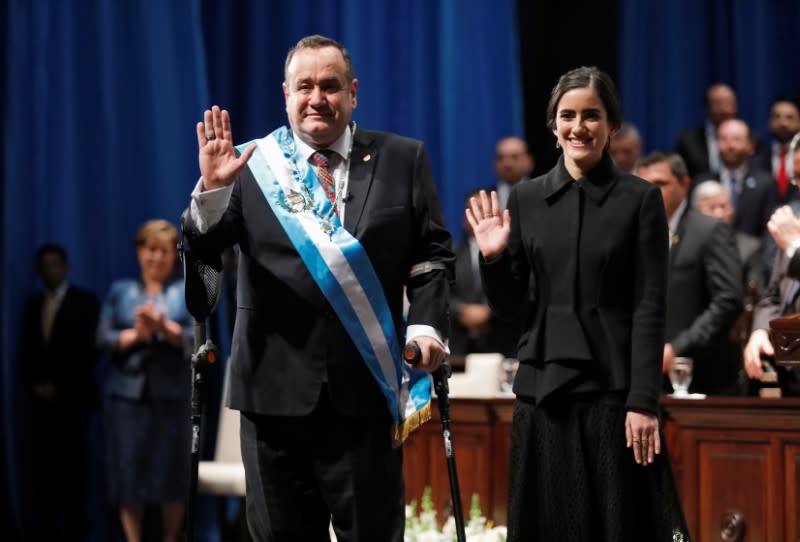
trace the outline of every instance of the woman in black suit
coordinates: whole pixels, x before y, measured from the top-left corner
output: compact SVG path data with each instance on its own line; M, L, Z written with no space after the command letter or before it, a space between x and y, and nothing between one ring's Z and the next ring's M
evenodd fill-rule
M482 254L481 273L490 304L500 317L521 320L523 332L519 345L520 367L513 387L517 397L513 422L510 468L509 540L617 541L622 540L674 541L689 540L669 464L662 449L658 412L663 346L668 240L667 224L660 191L639 178L616 171L608 153L608 142L621 123L620 107L612 80L598 69L582 67L564 74L552 92L547 111L548 124L564 153L556 166L544 176L516 185L511 194L507 209L500 215L496 193L473 198L466 212Z

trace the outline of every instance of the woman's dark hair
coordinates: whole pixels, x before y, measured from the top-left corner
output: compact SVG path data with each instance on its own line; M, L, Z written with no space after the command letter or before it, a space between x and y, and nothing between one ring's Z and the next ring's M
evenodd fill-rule
M621 108L615 85L609 75L595 67L587 67L583 66L574 69L562 75L552 90L546 111L547 126L551 131L555 128L558 105L564 94L572 90L582 88L593 88L602 102L606 111L609 124L614 127L619 127L622 122Z

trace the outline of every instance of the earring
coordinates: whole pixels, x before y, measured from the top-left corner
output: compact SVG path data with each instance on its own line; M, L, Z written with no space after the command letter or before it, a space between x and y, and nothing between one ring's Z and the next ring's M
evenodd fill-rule
M557 140L555 144L555 146L557 149L561 148L560 142Z

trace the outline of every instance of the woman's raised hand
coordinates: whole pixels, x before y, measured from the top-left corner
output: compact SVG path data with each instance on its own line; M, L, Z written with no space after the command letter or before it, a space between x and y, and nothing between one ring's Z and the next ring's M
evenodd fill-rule
M231 185L256 149L255 144L249 146L238 158L233 146L231 126L229 113L215 105L211 110L204 111L204 122L198 122L196 127L199 149L199 163L205 191Z
M489 196L483 189L478 195L470 198L469 205L465 211L467 221L470 225L479 248L486 260L491 260L500 256L507 246L510 233L510 215L508 209L500 213L497 193L493 190Z

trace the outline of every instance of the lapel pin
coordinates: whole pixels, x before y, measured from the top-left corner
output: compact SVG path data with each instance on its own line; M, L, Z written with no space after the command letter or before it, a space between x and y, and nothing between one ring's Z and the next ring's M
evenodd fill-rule
M362 160L364 162L368 162L371 158L371 156L372 155L368 154L364 156Z
M671 240L671 244L674 245L679 244L680 240L680 236L677 234L673 234Z

